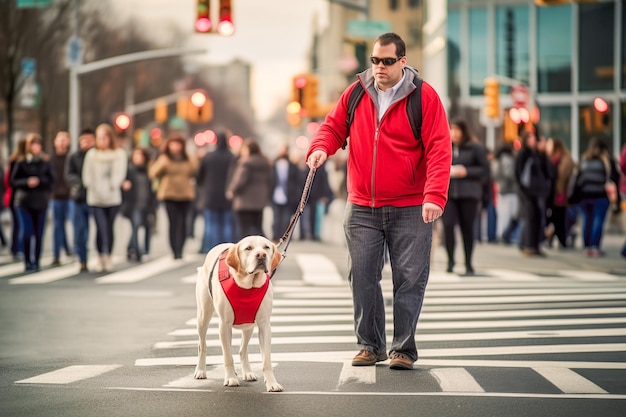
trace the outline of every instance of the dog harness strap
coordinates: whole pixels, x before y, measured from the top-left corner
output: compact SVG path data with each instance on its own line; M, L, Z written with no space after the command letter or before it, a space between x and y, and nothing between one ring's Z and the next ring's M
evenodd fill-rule
M263 287L246 289L239 287L236 283L234 278L230 275L228 266L225 261L226 253L223 253L219 259L218 277L225 294L233 309L234 313L234 325L254 323L256 314L267 291L270 283L269 274Z

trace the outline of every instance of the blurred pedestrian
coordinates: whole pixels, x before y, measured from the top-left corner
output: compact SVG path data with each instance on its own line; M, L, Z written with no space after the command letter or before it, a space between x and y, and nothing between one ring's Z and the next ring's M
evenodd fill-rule
M10 181L11 176L11 172L18 159L23 159L26 154L26 137L20 137L17 142L16 148L9 158L4 178L5 191L4 196L4 205L10 209L11 217L11 246L10 250L14 260L20 260L23 253L23 239L20 229L18 212L15 203L13 188Z
M300 220L309 222L308 230L310 231L312 240L317 241L321 240L322 223L328 211L328 207L334 198L334 194L330 186L326 166L322 166L316 172L311 188L308 203L308 215L305 220ZM298 194L298 201L305 183L303 181L299 188Z
M70 191L70 187L65 177L65 171L70 145L70 137L68 132L64 131L59 131L56 135L53 142L53 152L50 157L50 162L55 178L55 182L52 191L50 202L53 224L53 257L52 266L60 266L60 261L61 249L63 249L68 257L73 255L67 238L66 227L67 220L71 218Z
M496 151L494 157L495 168L493 174L497 189L497 199L496 212L497 218L496 235L506 243L510 243L510 237L505 234L507 227L517 216L519 201L515 176L515 157L512 145L507 143L500 146Z
M200 253L206 253L213 247L220 243L234 242L234 221L231 201L226 198L226 188L235 159L234 155L229 148L226 134L218 131L216 141L216 147L213 151L209 152L201 158L198 174L198 188L202 202L202 209L204 220L204 229Z
M489 177L489 164L485 147L473 138L466 120L456 119L450 123L450 137L452 144L452 164L450 168L450 181L447 204L442 217L444 226L445 245L448 259L447 272L452 272L455 264L455 229L457 225L460 229L463 243L466 275L471 275L475 273L472 263L472 257L474 242L474 225L483 196L485 179Z
M622 201L625 201L626 197L626 143L622 148L620 155L619 161L619 165L621 176L619 184L619 191L622 197ZM622 247L621 254L624 257L626 257L626 239ZM624 216L624 214L621 215Z
M87 198L86 191L83 185L82 176L84 162L86 154L95 144L95 133L93 129L89 128L85 128L80 132L78 141L79 149L72 153L68 159L65 172L65 177L70 189L70 196L72 203L73 238L74 250L78 258L80 265L80 272L88 272L87 264L89 231L89 220L91 211L87 203Z
M264 235L263 228L263 211L265 207L269 206L272 187L272 170L270 161L263 154L257 141L252 139L246 139L242 145L239 158L226 192L226 197L232 201L239 236L235 240L251 235Z
M188 154L186 150L186 141L182 135L176 133L169 136L163 145L162 152L149 169L149 175L151 179L158 181L157 197L159 201L164 202L169 221L169 242L175 259L182 259L185 241L187 237L187 222L189 214L196 196L195 183L198 167L198 163L195 157Z
M273 235L272 239L278 242L288 227L291 219L299 205L301 185L300 180L301 175L297 165L290 160L289 155L289 147L285 143L279 146L278 154L272 165L272 187Z
M585 251L585 255L589 257L600 257L605 254L601 249L604 225L610 202L606 186L607 182L619 183L619 173L611 156L607 145L603 138L596 136L591 139L587 148L582 155L577 179L574 199L578 201L582 214L582 232Z
M347 178L348 203L345 210L344 227L350 261L349 279L353 294L355 329L359 351L352 361L352 366L371 366L386 359L385 305L380 284L384 262L385 244L389 249L393 279L393 338L390 348L390 369L411 369L418 356L415 340L415 334L429 275L433 222L440 217L446 204L451 162L451 147L447 117L438 95L429 84L418 79L417 70L407 65L405 42L396 33L386 33L375 39L370 57L371 67L357 76L357 80L346 89L313 137L307 155L307 164L312 169L317 169L345 144L345 140L349 135ZM416 139L407 114L407 103L419 84L421 88L421 134ZM355 109L353 122L349 125L348 101L357 84L366 92Z
M552 185L551 184L554 175L552 165L547 157L545 152L546 144L545 138L536 136L535 132L525 131L522 135L522 146L516 158L516 179L519 188L522 207L522 233L520 243L520 247L524 256L545 256L544 252L540 250L540 244L545 236L544 233L547 210L546 206Z
M154 216L157 207L156 194L154 191L152 181L148 176L149 156L148 152L143 148L135 148L131 153L130 161L126 180L122 184L123 195L122 200L121 214L130 220L132 229L131 234L127 247L127 260L133 259L140 263L143 255L150 253L151 231L151 216ZM140 245L139 234L141 229L143 229L143 245Z
M7 245L8 241L5 235L3 222L2 221L2 213L5 207L4 198L5 192L4 177L4 173L3 164L0 164L0 246L3 250Z
M50 196L50 192L54 184L54 176L48 156L43 153L43 142L40 134L32 133L27 136L25 154L17 159L15 164L12 168L10 181L14 191L14 203L17 210L23 242L25 271L38 271L40 267L40 261L42 248L43 234L45 229L46 213Z
M551 194L548 204L548 218L547 223L552 226L547 233L548 245L552 246L552 239L555 235L562 248L566 248L568 234L567 225L568 189L568 185L573 174L575 166L573 159L570 152L560 138L550 138L547 144L547 154L554 167L555 176Z
M99 256L99 266L101 271L110 271L112 267L112 255L114 243L114 223L122 203L122 184L126 178L128 162L126 151L116 145L115 134L112 127L108 124L100 124L96 129L95 146L86 153L83 166L82 179L87 195L87 203L93 214L96 225L96 246Z

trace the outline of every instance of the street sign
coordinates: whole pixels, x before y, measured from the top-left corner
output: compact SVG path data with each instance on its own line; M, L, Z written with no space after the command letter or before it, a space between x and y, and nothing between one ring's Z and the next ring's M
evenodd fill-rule
M17 8L40 8L48 6L52 3L52 0L17 0Z
M379 35L393 31L392 30L392 26L388 21L382 20L348 20L347 25L347 35L352 37L370 39L376 39Z
M66 44L66 56L65 63L68 68L82 64L83 45L82 41L76 36L72 36Z
M523 85L517 85L511 87L510 92L511 97L513 101L513 105L516 107L525 107L529 104L530 96L529 91L527 87Z
M22 77L29 77L34 75L36 70L36 60L33 58L22 58L20 62L21 68L21 73Z

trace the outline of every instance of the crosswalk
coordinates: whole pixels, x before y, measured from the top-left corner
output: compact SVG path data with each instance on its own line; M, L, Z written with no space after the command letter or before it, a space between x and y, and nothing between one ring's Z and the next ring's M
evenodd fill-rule
M437 271L432 272L418 329L417 338L420 356L416 366L424 382L404 387L405 395L461 395L526 397L551 396L562 398L626 398L626 389L613 377L602 377L604 372L626 375L626 277L594 272L560 271L552 277L505 270L486 270L482 276L469 279ZM292 270L299 269L301 278L279 274L274 281L274 305L272 317L272 358L278 379L285 377L290 383L284 383L288 393L338 392L343 393L379 393L391 391L384 386L391 372L384 362L374 367L351 367L351 359L355 352L351 292L331 260L319 254L295 255L284 263ZM207 380L193 380L197 348L195 317L189 317L179 328L173 329L153 344L150 355L134 360L135 372L156 368L172 370L172 378L141 389L170 390L220 390L223 377L223 361L218 337L217 318L213 319L208 331ZM112 283L135 284L148 279L157 272L172 271L182 262L170 264L161 258L144 264L101 276L93 281L98 284ZM65 369L21 380L18 384L78 383L77 371L85 372L85 378L104 377L121 366L114 364L90 369ZM387 334L391 333L393 319L391 315L392 290L390 278L387 273L382 283L387 306ZM295 368L307 374L308 386L319 386L319 392L302 389L297 379L288 377ZM253 368L260 375L260 356L256 331L251 342ZM195 273L177 278L193 292ZM236 330L234 336L235 352L240 341ZM199 260L187 258L181 263L189 265ZM310 370L324 365L324 373ZM37 283L55 282L42 278Z

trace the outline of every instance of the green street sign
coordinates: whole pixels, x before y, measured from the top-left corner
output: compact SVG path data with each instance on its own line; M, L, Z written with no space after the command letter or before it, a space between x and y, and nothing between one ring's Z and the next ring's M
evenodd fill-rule
M17 8L41 8L49 6L52 2L52 0L17 0Z
M393 31L392 30L392 26L388 21L380 20L348 20L347 25L347 32L348 36L352 37L368 39L376 39L379 35Z

